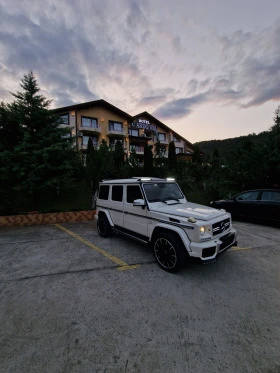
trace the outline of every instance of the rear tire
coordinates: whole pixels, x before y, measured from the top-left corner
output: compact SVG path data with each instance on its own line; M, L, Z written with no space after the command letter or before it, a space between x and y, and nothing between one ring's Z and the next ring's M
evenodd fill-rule
M106 215L103 214L98 217L97 226L98 231L100 235L101 236L107 238L105 237L109 237L113 234L113 230L106 216Z
M171 272L175 272L179 269L182 268L185 263L186 255L185 250L181 241L179 237L172 233L166 232L161 232L163 233L158 233L153 243L153 249L155 257L160 267L166 271Z

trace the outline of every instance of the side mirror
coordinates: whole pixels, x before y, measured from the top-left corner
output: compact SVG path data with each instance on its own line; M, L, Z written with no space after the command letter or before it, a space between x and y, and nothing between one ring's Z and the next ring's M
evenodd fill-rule
M142 199L137 199L133 201L133 206L137 206L144 207L146 204L144 200Z

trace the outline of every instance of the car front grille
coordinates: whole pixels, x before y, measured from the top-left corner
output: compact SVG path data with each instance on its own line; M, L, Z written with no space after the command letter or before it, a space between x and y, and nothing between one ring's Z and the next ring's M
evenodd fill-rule
M228 218L226 219L216 223L212 225L213 236L215 236L226 231L230 226L230 219Z
M220 238L220 239L222 242L222 243L219 248L219 251L222 251L223 250L234 243L235 239L235 235L232 233L228 233L230 234L226 234L225 236Z

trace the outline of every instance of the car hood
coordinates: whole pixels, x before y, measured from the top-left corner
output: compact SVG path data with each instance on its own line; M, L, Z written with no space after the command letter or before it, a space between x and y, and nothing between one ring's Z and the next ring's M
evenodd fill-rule
M188 202L179 204L167 205L162 202L153 203L150 207L150 211L158 212L159 213L182 217L187 218L191 217L197 220L201 220L206 221L225 215L225 211L223 211L213 208L202 205L197 204Z

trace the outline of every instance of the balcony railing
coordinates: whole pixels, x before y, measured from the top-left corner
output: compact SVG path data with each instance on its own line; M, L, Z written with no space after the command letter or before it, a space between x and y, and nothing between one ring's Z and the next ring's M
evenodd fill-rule
M155 141L153 142L155 142L159 141L160 143L160 144L164 145L168 145L169 143L169 141L166 137L164 140L157 138L153 140Z
M118 130L115 128L108 128L107 131L107 135L110 136L119 136L123 137L126 136L126 131L124 129Z
M144 147L131 145L130 147L130 151L135 150L136 154L144 154Z
M174 141L175 147L182 148L184 147L184 143L180 141L176 141L175 143Z
M135 140L150 140L154 137L152 135L146 134L141 134L135 135L129 132L129 137L131 137Z
M86 132L87 131L92 133L96 133L100 134L101 132L101 126L99 125L96 127L80 126L80 131Z
M87 149L87 145L83 144L82 143L80 149L85 150ZM99 143L93 143L93 145L95 149L99 149Z

